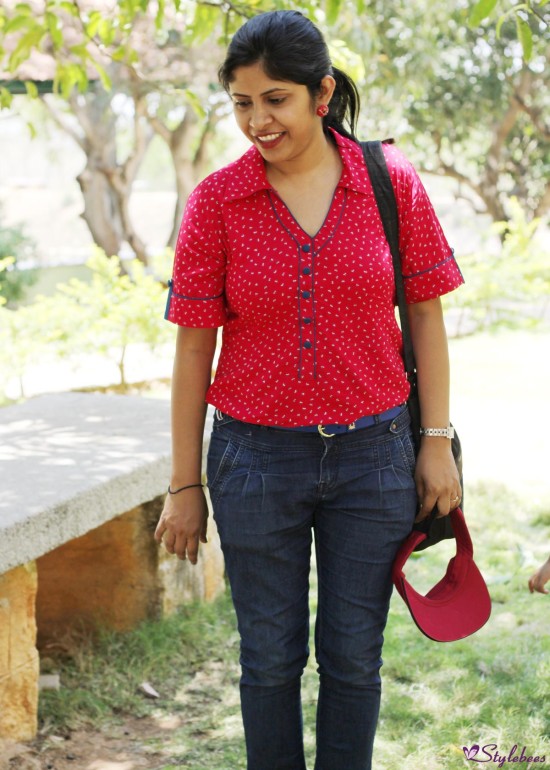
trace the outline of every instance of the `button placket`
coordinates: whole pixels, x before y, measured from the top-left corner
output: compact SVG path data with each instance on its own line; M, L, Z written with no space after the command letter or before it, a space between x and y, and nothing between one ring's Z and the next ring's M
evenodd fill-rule
M307 351L312 350L314 346L313 337L313 326L314 322L313 315L313 277L312 258L314 255L314 245L306 243L301 245L300 249L299 268L299 291L301 296L300 309L301 322L300 323L300 342L301 348Z

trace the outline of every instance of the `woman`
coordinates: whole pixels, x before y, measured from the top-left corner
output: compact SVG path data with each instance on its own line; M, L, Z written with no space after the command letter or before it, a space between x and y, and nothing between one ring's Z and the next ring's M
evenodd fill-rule
M359 146L354 138L359 96L351 79L331 65L326 43L314 25L296 11L274 11L251 19L235 34L219 76L232 100L237 124L253 145L241 158L203 180L188 200L177 246L166 317L179 325L173 379L173 467L169 491L156 534L169 551L196 564L199 542L206 542L207 505L201 486L201 453L206 401L216 407L207 468L208 483L241 634L241 701L249 770L301 770L305 768L299 681L308 657L308 581L312 537L314 533L319 589L314 642L320 677L315 770L365 770L371 767L372 746L379 711L381 650L391 591L390 571L395 552L414 522L437 506L443 516L458 504L461 491L448 437L425 436L415 464L406 403L409 389L401 357L401 336L395 320L392 262ZM446 338L439 297L462 283L461 275L416 173L397 149L384 147L398 201L401 245L425 428L446 428L449 424L449 371ZM210 380L218 326L223 326L223 343L215 380Z

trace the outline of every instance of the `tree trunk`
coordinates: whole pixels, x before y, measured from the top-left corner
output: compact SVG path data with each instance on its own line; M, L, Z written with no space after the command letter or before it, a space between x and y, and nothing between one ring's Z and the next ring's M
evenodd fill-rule
M86 168L76 177L83 195L84 209L81 215L85 221L96 244L105 251L108 256L118 255L123 241L123 229L118 210L118 200L116 194L102 170L105 166L104 161L94 153L87 157Z
M70 99L71 112L78 122L80 130L75 130L49 102L45 102L56 123L80 146L86 157L86 166L77 178L84 198L84 209L81 215L87 224L94 241L109 256L119 255L123 244L127 243L141 261L147 263L146 247L134 228L129 212L129 202L134 181L152 135L144 115L145 109L143 97L134 97L135 118L133 144L125 161L121 164L117 160L117 116L112 106L112 99L116 92L106 93L101 87L92 87L84 94L73 94Z
M150 122L153 128L167 144L171 154L175 175L177 196L174 211L172 228L167 244L170 248L175 248L186 201L199 180L203 177L207 162L207 147L214 128L221 116L221 112L214 108L209 112L204 123L200 127L198 118L192 107L187 107L184 117L174 130L170 130L158 117L151 117ZM197 138L199 130L201 131L196 148L192 150Z

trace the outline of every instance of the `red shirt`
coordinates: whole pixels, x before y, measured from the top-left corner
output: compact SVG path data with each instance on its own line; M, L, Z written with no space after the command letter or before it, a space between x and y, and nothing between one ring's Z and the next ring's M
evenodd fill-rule
M303 231L267 179L263 159L253 146L242 157L201 181L188 200L177 244L166 316L171 322L190 327L223 327L222 348L214 380L205 400L238 420L281 427L350 422L362 416L379 413L407 400L409 389L401 356L401 335L395 316L392 260L359 144L334 133L344 168L323 226L313 238ZM458 287L464 281L419 177L402 153L391 144L383 147L398 202L401 250L407 301L413 303L436 298Z

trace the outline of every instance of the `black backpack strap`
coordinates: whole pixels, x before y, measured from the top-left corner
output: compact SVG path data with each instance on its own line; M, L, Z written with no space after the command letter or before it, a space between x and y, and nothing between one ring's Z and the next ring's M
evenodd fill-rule
M395 277L396 295L403 341L403 357L407 376L411 386L411 395L408 401L415 443L420 441L420 413L416 381L415 362L407 310L399 247L399 225L397 204L394 190L380 141L360 142L384 230L391 251Z

